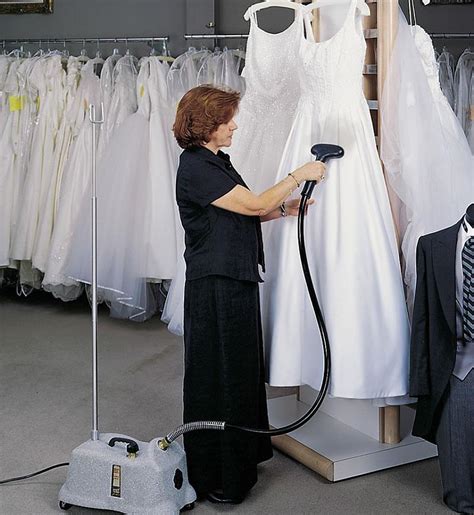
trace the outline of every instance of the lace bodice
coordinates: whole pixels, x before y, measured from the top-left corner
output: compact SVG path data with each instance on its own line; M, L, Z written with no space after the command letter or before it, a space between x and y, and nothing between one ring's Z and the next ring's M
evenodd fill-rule
M355 0L350 0L340 23L342 11L338 10L339 20L339 29L329 38L319 42L315 41L310 23L311 13L305 10L304 19L307 37L302 37L300 52L302 58L299 73L302 95L300 102L310 103L318 109L319 118L324 120L327 114L331 112L332 107L336 101L339 106L348 105L362 96L362 75L366 45L362 30L361 17L355 15L357 5ZM331 15L322 10L321 15L321 24L325 24L325 15L328 23L334 24L334 20L329 19Z
M439 80L439 68L431 38L421 26L415 25L411 27L411 28L415 44L421 57L422 64L428 80L429 86L436 99L444 101L445 96L442 92Z

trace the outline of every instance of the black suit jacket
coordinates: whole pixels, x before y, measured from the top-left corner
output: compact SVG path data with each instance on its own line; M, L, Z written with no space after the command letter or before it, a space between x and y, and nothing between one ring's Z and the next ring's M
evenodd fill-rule
M412 329L410 371L410 395L418 398L417 410L413 430L413 434L435 443L435 435L438 426L443 397L455 365L456 353L456 252L458 233L462 220L451 227L434 233L423 236L419 239L417 249L417 280L414 307Z

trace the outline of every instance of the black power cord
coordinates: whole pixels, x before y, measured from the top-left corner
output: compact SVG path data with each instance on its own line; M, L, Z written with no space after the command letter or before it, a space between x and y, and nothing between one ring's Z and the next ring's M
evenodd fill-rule
M39 475L47 472L51 470L69 465L68 461L67 463L62 463L54 465L36 472L28 475L20 476L7 479L3 480L0 481L0 485L32 478Z

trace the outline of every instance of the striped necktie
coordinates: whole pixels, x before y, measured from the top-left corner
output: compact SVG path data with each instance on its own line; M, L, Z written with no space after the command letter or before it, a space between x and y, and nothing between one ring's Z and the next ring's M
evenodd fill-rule
M463 337L465 343L474 341L474 236L471 236L466 242L463 248L462 253L463 283ZM465 231L467 232L467 227L463 219L463 226Z

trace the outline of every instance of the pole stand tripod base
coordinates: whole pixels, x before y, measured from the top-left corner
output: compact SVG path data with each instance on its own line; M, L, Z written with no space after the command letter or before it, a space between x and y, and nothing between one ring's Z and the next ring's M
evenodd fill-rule
M148 443L135 440L139 447L137 455L128 455L126 444L116 443L112 448L108 443L113 438L131 438L124 435L114 434L101 434L99 440L90 440L77 447L72 453L66 481L59 492L59 507L65 511L72 506L76 506L113 511L130 514L150 515L158 513L177 514L183 509L189 509L196 499L196 494L188 481L185 452L176 441L164 452L158 446L158 441L162 438L157 438Z

